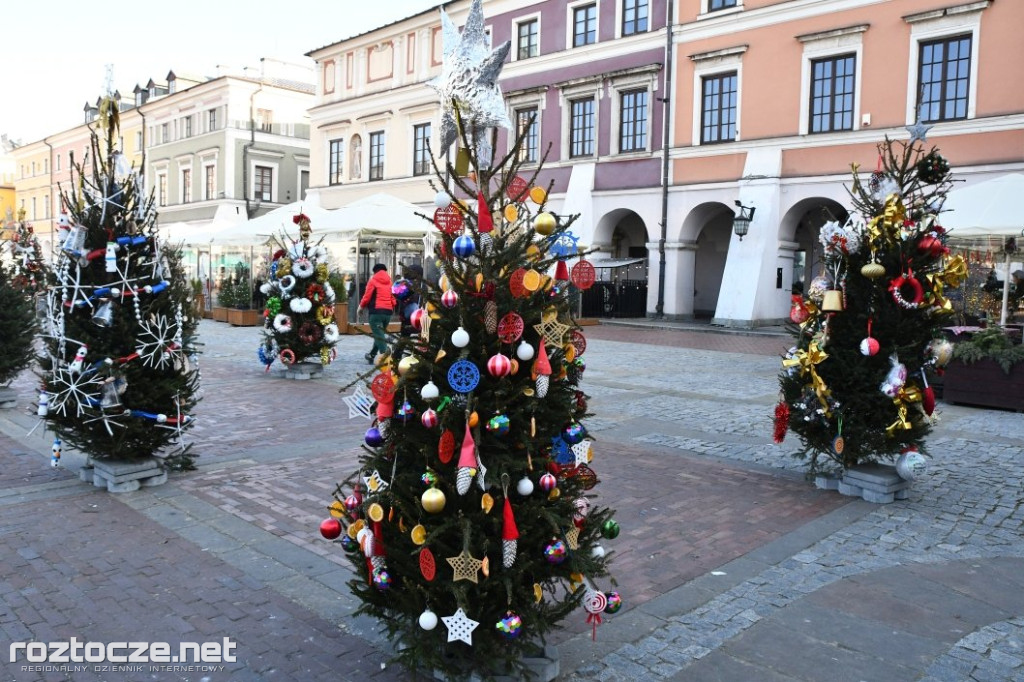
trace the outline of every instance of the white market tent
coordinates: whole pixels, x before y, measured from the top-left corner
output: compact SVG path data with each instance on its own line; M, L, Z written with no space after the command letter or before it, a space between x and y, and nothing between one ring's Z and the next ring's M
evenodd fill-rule
M1001 244L1011 237L1021 237L1024 232L1024 203L1020 202L1024 194L1024 173L1009 173L996 178L966 185L948 193L940 219L940 224L947 230L951 241L965 243L985 241L997 241ZM1005 273L1000 324L1006 324L1010 276L1010 251L1005 254Z

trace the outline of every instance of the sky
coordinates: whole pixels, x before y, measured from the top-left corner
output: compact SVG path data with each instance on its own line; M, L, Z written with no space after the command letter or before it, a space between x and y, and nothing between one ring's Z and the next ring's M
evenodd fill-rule
M304 53L437 6L441 0L303 0L296 2L257 0L137 0L133 2L102 0L29 0L10 4L3 14L4 31L0 41L0 133L26 144L82 123L84 103L93 102L106 91L107 65L113 65L113 88L130 98L135 84L145 84L150 78L163 79L170 70L187 74L213 75L217 65L258 67L262 57L313 64Z

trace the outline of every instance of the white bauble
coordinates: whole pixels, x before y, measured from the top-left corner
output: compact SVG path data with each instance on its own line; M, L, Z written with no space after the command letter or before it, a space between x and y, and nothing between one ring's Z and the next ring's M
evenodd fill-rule
M925 472L927 465L927 460L921 453L916 450L910 450L900 455L896 463L896 470L898 475L905 480L911 481L919 477Z
M516 354L519 359L523 361L530 361L534 356L535 352L533 347L528 343L524 341L516 348Z
M467 331L460 326L452 333L451 338L452 343L455 347L462 348L466 347L470 341L470 337Z
M440 209L446 208L450 205L452 200L451 197L448 193L443 191L439 191L435 196L434 201L436 207Z
M420 393L422 399L427 401L436 399L439 395L439 390L436 384L431 381L433 380L429 380L421 389Z
M534 491L534 483L527 477L525 476L517 482L517 492L522 496L529 496Z
M605 549L600 545L595 545L591 551L592 556L596 558L603 558L605 555Z
M438 618L436 614L428 609L419 615L419 626L423 629L428 631L432 630L437 626Z

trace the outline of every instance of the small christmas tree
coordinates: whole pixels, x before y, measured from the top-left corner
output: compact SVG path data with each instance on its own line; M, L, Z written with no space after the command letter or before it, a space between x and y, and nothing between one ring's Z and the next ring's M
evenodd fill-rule
M435 166L438 207L433 221L442 234L436 253L442 274L438 283L424 280L418 291L425 305L410 320L419 333L397 343L397 367L386 364L372 382L377 421L367 432L360 470L337 489L331 515L320 527L326 538L339 537L358 574L349 584L362 603L359 611L377 617L396 646L396 657L410 668L432 670L454 680L475 672L484 678L523 669L523 660L567 616L582 605L595 630L604 612L615 612L622 605L618 593L601 591L596 582L607 575L607 559L601 540L619 534L611 510L592 503L597 474L590 468L591 448L580 420L587 414L587 396L580 390L585 340L569 311L570 279L564 258L572 252L571 219L561 221L545 209L546 191L518 175L522 135L499 163L491 166L487 127L497 124L481 112L504 112L495 84L498 70L460 80L474 87L443 100L471 172L461 178L450 162L443 171ZM487 65L492 54L484 46L482 10L478 1L473 3L461 38L444 13L446 74L453 64ZM580 283L589 285L592 266L582 260L574 269ZM442 150L453 141L442 132Z
M41 246L31 225L24 220L24 209L19 211L18 220L9 227L13 232L13 236L9 242L13 265L13 284L27 291L33 296L44 290L46 286L46 278L48 270Z
M299 240L293 240L284 234L281 241L288 246L276 252L271 267L271 279L262 285L261 290L267 297L264 327L264 340L259 349L259 357L268 370L277 357L286 367L311 357L325 366L333 361L335 353L333 349L341 334L334 318L336 294L329 280L328 253L321 243L311 243L312 229L309 218L301 212L292 219L299 228Z
M34 300L29 289L25 288L14 267L0 259L0 350L0 386L6 385L31 363L34 353L33 344L37 327Z
M951 184L948 164L935 148L925 151L923 144L926 127L919 123L911 128L910 142L886 141L879 145L879 167L865 184L854 165L851 193L854 211L844 224L830 220L821 229L820 240L824 248L823 272L809 286L805 296L795 296L791 317L797 344L786 356L780 382L783 396L775 412L775 441L781 442L789 428L798 434L805 448L797 456L808 458L812 471L823 469L821 457L843 470L862 463L885 462L900 457L898 470L921 465L924 438L930 430L935 398L926 375L948 363L952 349L939 332L953 311L944 291L959 286L968 272L960 256L950 256L938 214Z
M45 352L41 359L46 418L64 444L81 450L94 459L143 460L174 444L181 448L164 454L163 465L169 468L192 468L193 453L181 440L191 421L190 412L196 403L199 374L195 359L195 320L189 302L190 290L181 261L181 252L158 244L153 197L142 196L142 180L115 146L119 125L117 104L109 97L100 102L100 133L91 133L91 162L73 163L72 188L61 195L70 215L60 221L60 248L48 293Z

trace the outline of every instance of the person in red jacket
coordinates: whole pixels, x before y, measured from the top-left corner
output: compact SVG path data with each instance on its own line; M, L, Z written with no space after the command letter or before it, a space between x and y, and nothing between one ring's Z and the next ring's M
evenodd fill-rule
M364 356L370 364L374 363L376 355L387 351L386 329L392 315L395 303L392 293L392 282L384 264L378 263L372 267L373 274L367 283L365 290L360 302L358 310L368 309L370 327L374 340L374 344L370 351Z

